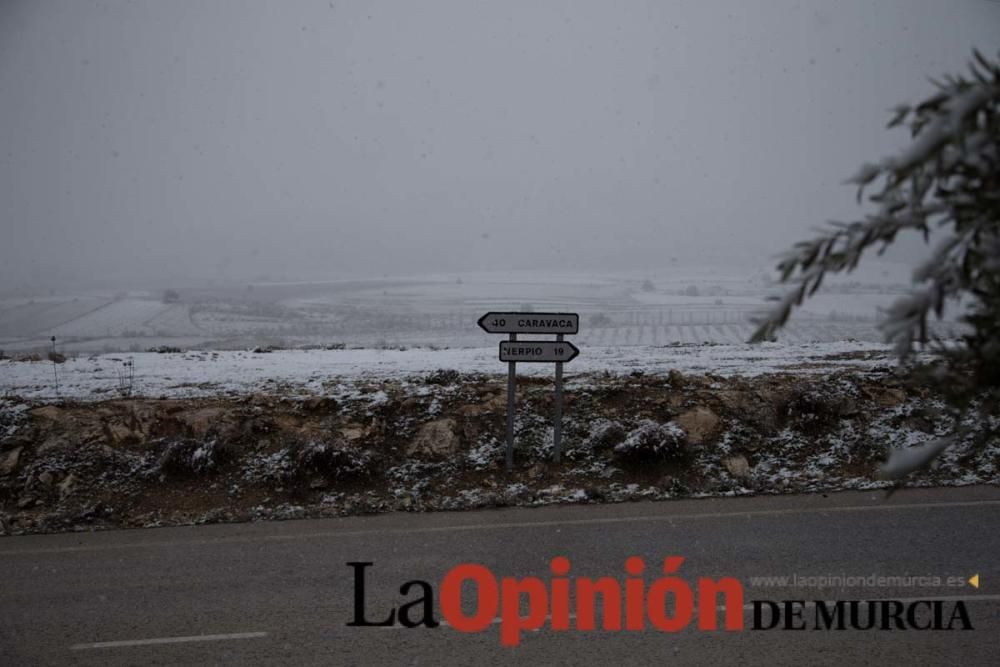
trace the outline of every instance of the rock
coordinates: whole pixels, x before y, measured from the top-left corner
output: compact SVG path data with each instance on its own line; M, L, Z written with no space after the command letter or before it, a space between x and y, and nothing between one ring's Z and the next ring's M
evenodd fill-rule
M31 410L31 415L36 418L57 421L63 418L63 412L58 406L47 405L49 406L44 406Z
M259 406L271 407L274 401L272 397L263 393L258 392L249 396L246 400L250 405Z
M325 396L311 396L303 400L302 407L305 412L317 414L335 414L339 408L339 404L334 398Z
M196 439L204 439L210 431L220 429L224 421L225 411L219 408L204 408L185 415L183 418L189 429L192 437Z
M657 487L661 490L667 491L671 489L677 482L677 478L675 476L668 474L660 477L656 483L656 487Z
M537 463L530 467L527 473L529 478L536 481L544 477L546 472L546 468L544 464L540 463Z
M55 480L54 476L49 471L44 471L38 475L38 481L43 485L47 487L52 485Z
M59 450L68 448L69 444L68 441L64 435L57 434L50 437L37 447L36 454L38 456L46 455Z
M329 487L329 483L326 479L321 477L316 478L312 479L309 485L310 489L314 490L318 490L325 489Z
M875 396L875 400L877 404L883 407L894 407L903 403L907 397L905 391L897 388L887 388Z
M58 486L60 494L60 501L71 495L75 492L77 485L77 479L74 474L70 473Z
M131 431L142 439L148 438L153 425L159 421L161 417L158 411L154 410L147 406L143 406L134 408L130 415L127 416L128 424Z
M139 439L125 424L119 423L112 423L107 425L106 432L107 439L114 445L121 445L136 441Z
M349 442L356 442L365 438L367 434L367 429L362 426L355 424L351 424L340 430L340 434L343 439Z
M488 411L484 403L472 403L458 407L457 412L463 417L471 418L478 417Z
M839 416L842 418L850 418L855 417L861 412L857 402L852 397L843 397L842 399L838 404Z
M18 465L20 457L23 447L16 447L0 457L0 476L8 475L15 471Z
M461 435L465 442L479 442L482 429L482 423L480 420L472 419L464 419L462 422L461 431Z
M902 419L899 423L899 427L908 431L915 431L930 434L935 433L935 421L927 418L921 415L916 415Z
M718 429L720 422L719 417L708 408L699 406L682 414L674 420L686 433L688 442L695 445L702 444L714 436Z
M722 458L722 464L729 474L737 478L746 478L750 476L750 467L748 461L743 455L738 454Z
M25 509L29 507L34 504L35 498L29 495L25 495L20 498L17 503L17 507L20 509Z
M77 436L79 444L84 444L101 443L105 441L105 435L103 429L96 425L91 425L89 426L82 426L79 431Z
M505 410L506 404L506 396L501 394L497 395L489 394L480 398L480 400L474 403L470 403L459 407L458 411L462 416L469 417L476 417Z
M411 457L440 459L456 455L460 446L459 438L456 433L456 423L454 419L447 418L425 423L414 438L408 445L406 449L406 454Z
M713 397L720 402L724 409L729 412L739 412L746 406L746 397L743 391L735 389L722 389L713 391Z

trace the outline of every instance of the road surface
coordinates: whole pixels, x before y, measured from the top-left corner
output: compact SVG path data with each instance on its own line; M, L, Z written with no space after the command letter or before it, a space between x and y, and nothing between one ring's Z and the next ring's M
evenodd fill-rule
M887 500L881 492L557 507L191 527L1 538L0 546L0 661L4 664L367 664L853 664L1000 664L1000 489L993 486L901 491ZM705 632L692 628L672 634L657 631L527 632L517 648L501 647L498 626L470 635L445 626L433 629L347 627L353 614L354 580L348 561L373 561L367 582L367 608L372 619L415 596L399 596L398 587L412 578L430 581L438 594L443 574L463 561L486 565L498 576L541 576L547 582L549 561L560 554L571 558L572 575L624 577L625 558L639 555L655 568L669 554L687 558L679 574L692 583L700 576L740 578L748 600L894 598L964 600L974 627L973 631L773 631ZM768 586L750 577L852 575L980 577L980 586L936 587L894 584L883 588Z

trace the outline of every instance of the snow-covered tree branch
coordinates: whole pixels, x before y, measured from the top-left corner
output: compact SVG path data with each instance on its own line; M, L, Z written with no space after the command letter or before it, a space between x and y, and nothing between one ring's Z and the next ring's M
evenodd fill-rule
M858 186L859 203L867 192L874 211L858 222L829 224L817 238L797 243L782 256L777 266L782 281L793 286L759 322L751 341L771 340L796 308L820 287L827 273L851 272L870 248L881 254L901 233L918 232L927 240L933 235L937 244L929 259L913 273L913 292L892 305L882 326L888 341L894 344L901 361L911 360L916 346L932 346L936 360L911 368L912 373L945 389L951 408L962 415L973 407L986 416L1000 413L1000 162L1000 63L975 52L967 74L933 82L938 92L916 105L897 106L887 127L908 126L913 141L900 153L862 166L847 182ZM960 318L968 327L958 342L937 341L929 335L928 318L942 317L948 307L961 308ZM899 477L929 463L948 443L944 441L927 450L928 456L892 457L883 470L884 475ZM965 434L955 432L949 441L960 441Z

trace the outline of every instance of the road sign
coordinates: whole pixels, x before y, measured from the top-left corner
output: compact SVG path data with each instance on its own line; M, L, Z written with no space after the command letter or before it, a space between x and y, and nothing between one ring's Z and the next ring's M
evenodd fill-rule
M477 323L486 333L519 333L542 334L577 334L579 329L579 315L575 313L500 312L489 312L480 318Z
M477 321L478 326L488 333L509 334L509 340L501 342L499 346L499 360L508 363L508 381L506 443L506 469L511 472L513 465L514 424L516 363L555 363L554 438L554 459L558 464L561 453L561 428L563 395L562 388L562 365L579 355L579 349L563 339L565 334L577 334L579 329L579 315L574 313L504 312L488 312ZM517 341L520 333L531 334L556 334L556 341Z
M579 349L571 343L564 341L501 341L499 345L499 357L501 362L543 362L548 363L559 362L564 363L570 361L579 355Z

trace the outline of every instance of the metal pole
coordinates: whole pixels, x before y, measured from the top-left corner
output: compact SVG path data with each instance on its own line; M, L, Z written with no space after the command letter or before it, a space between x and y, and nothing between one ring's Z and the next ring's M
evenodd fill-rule
M513 466L514 415L515 405L516 362L511 361L508 366L508 385L507 408L507 419L506 438L507 442L506 453L506 470L511 473ZM508 339L512 342L517 341L517 333L511 333Z
M563 396L562 387L562 380L563 362L556 362L555 367L555 382L554 421L554 462L559 464L561 452L561 425ZM563 341L563 334L557 334L557 341Z

